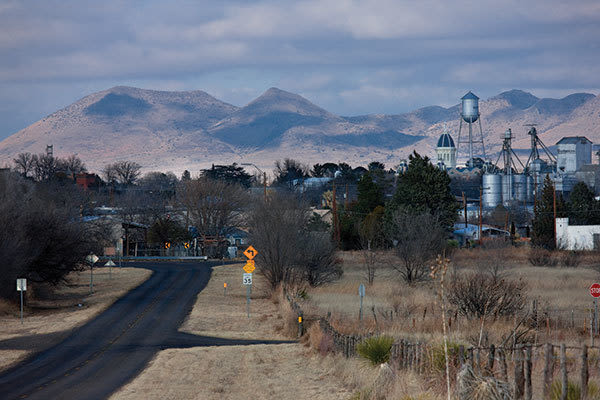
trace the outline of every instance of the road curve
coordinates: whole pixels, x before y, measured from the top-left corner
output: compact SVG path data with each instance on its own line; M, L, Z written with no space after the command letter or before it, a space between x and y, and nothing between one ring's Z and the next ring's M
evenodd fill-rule
M193 263L132 263L127 266L147 268L155 271L147 281L118 300L109 308L84 326L77 329L59 344L32 356L20 364L0 374L0 399L104 399L140 373L158 350L170 347L182 347L269 343L274 341L255 341L233 340L196 336L176 331L193 306L197 293L203 289L209 281L213 264L209 262Z

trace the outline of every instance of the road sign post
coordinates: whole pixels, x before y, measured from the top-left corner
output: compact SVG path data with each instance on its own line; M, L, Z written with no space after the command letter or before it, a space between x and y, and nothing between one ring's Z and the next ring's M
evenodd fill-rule
M226 296L227 286L227 282L224 282L223 286L224 288L224 296Z
M359 318L361 322L363 319L363 299L365 295L365 288L364 284L360 284L359 286L359 290L360 304Z
M21 324L23 324L23 292L26 291L26 279L22 278L18 278L20 279L17 279L17 289L20 293L20 314Z
M597 300L600 295L600 283L593 283L590 287L590 293L593 298L594 296L594 307L593 322L591 327L592 335L592 346L593 342L594 335L598 334L599 327L598 320L598 307Z
M86 257L86 261L90 264L90 294L94 293L93 292L93 267L94 265L98 260L99 259L95 254L91 253Z
M252 273L255 269L255 263L254 259L258 253L253 247L254 246L249 246L243 253L248 259L246 263L243 268L244 272L243 277L243 283L246 287L247 307L247 315L250 319L250 304L252 281Z
M109 279L112 279L112 267L117 265L111 260L108 260L104 265L109 267Z

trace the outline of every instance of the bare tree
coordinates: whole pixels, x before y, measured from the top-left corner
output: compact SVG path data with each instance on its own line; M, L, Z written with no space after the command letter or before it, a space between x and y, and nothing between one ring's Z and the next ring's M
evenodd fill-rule
M34 162L34 170L33 170L36 181L46 181L50 180L54 177L57 170L57 159L51 155L45 154L42 154L33 156Z
M248 225L250 232L250 239L253 246L259 250L257 258L257 267L262 275L266 277L272 289L281 284L290 285L297 283L306 283L315 286L340 278L342 271L335 257L335 249L328 234L321 232L312 232L307 229L310 217L310 213L308 207L293 196L276 195L269 198L267 202L261 201L256 202L249 214Z
M241 186L201 177L196 179L182 182L182 186L178 192L179 200L186 209L191 221L201 235L217 237L222 237L241 223L241 210L247 203L247 193Z
M115 182L115 181L124 185L130 185L135 183L141 174L141 165L135 162L127 161L119 161L114 163L106 165L103 170L104 176L107 182Z
M39 185L8 174L0 174L0 227L0 257L3 261L0 267L0 296L9 298L14 292L14 283L16 278L26 278L34 282L41 282L56 284L62 281L69 272L80 269L83 258L93 250L97 250L97 238L74 212L76 208L60 199L47 199L39 190Z
M13 161L15 166L15 170L19 173L24 177L28 177L29 173L33 171L34 167L34 155L28 152L23 153L19 153Z
M87 171L86 167L82 160L76 155L71 155L66 158L59 158L57 161L58 169L75 174L82 173Z
M445 241L445 233L437 217L427 213L417 214L401 209L394 212L390 219L387 232L389 240L394 244L394 251L400 262L393 266L399 273L403 280L410 284L427 278L431 263L443 250Z

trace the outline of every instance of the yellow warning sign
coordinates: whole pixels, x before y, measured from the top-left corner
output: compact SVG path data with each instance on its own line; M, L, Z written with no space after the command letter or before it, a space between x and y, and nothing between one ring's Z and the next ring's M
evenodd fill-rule
M253 260L247 260L247 262L243 269L246 273L252 273L255 269L255 261Z
M258 252L252 247L254 246L249 246L244 252L243 254L250 260L254 259Z

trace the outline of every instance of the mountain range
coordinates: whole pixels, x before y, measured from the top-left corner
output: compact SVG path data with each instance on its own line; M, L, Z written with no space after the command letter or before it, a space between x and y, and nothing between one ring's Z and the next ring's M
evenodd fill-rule
M270 172L276 159L293 158L310 165L319 162L345 162L355 166L379 160L392 168L414 150L435 159L434 147L445 126L457 141L460 107L427 106L408 113L393 115L375 114L350 117L335 115L296 94L272 88L242 108L219 100L202 91L168 92L120 86L91 94L27 127L0 142L0 165L7 164L20 152L42 153L49 144L53 145L55 156L64 157L76 153L92 171L101 171L104 165L119 160L137 161L145 171L172 171L179 174L186 169L194 173L213 164L252 163ZM511 90L479 102L487 154L497 153L501 147L503 132L512 127L516 148L526 149L529 145L528 124L536 124L540 137L547 146L553 146L562 136L585 136L594 142L600 142L600 97L587 93L575 93L561 99L539 98L530 93L519 90Z

